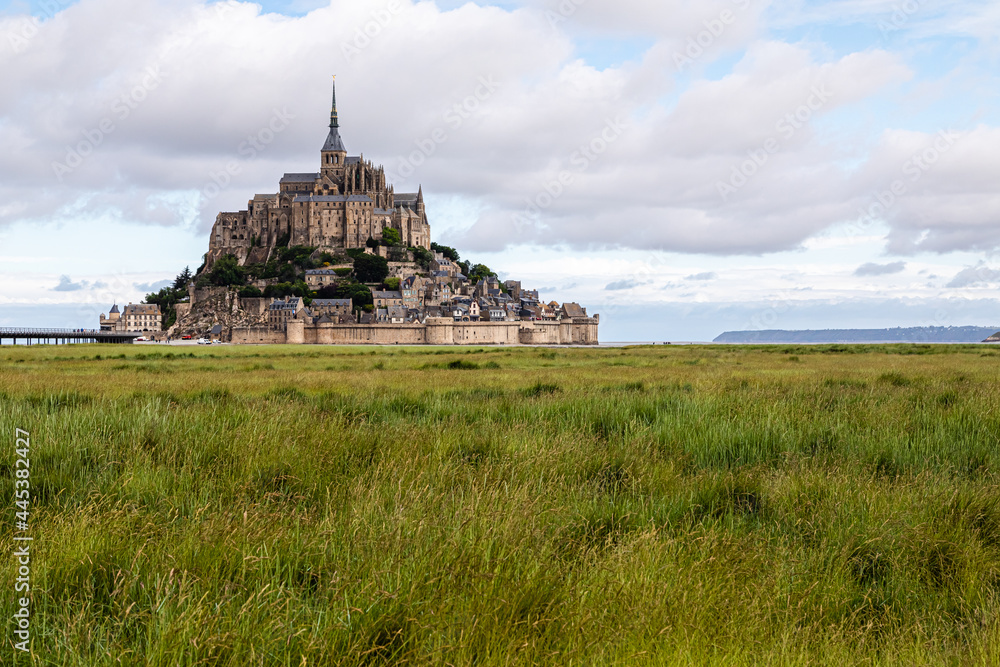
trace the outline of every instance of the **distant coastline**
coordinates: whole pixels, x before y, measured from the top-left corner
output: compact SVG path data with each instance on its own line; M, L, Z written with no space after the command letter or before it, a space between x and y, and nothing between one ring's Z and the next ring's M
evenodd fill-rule
M782 330L736 331L724 333L714 339L713 343L742 344L765 343L797 343L801 344L842 343L980 343L999 331L1000 326L983 327L973 326L959 327L923 327L875 329Z

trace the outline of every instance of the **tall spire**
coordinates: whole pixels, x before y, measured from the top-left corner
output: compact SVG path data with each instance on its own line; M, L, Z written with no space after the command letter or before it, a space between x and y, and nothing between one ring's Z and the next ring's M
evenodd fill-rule
M336 89L335 80L337 76L333 75L333 85L332 108L331 113L330 128L339 128L339 123L337 110L336 97Z
M334 75L333 94L333 100L331 112L330 129L328 136L323 148L323 152L337 152L346 153L346 149L339 134L339 123L336 102L335 77Z

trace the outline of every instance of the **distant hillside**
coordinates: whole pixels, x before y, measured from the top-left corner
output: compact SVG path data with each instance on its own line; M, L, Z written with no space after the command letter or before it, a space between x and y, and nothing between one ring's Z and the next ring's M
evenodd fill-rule
M966 327L925 327L878 329L810 330L794 331L772 330L726 332L717 337L713 342L720 343L751 344L755 343L806 344L839 343L980 343L1000 330L1000 326L984 327L964 326Z

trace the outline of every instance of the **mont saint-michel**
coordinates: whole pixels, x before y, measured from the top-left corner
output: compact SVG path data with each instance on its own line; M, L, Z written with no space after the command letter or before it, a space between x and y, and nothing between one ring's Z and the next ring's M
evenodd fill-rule
M334 81L329 130L320 152L319 171L284 173L275 192L252 195L243 211L218 213L202 265L193 275L186 269L172 285L146 297L145 304L128 304L122 313L117 304L99 320L103 331L144 332L156 338L208 337L232 343L353 344L597 344L599 316L590 316L578 303L545 302L538 293L515 280L502 280L489 267L463 260L456 249L433 243L422 186L416 193L397 193L382 166L349 154L341 134Z

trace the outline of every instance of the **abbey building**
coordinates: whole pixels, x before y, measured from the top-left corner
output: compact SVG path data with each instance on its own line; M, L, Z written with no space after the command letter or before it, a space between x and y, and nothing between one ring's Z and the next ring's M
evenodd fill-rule
M212 230L207 261L209 265L226 254L236 255L241 264L260 263L267 260L276 245L309 246L331 251L364 247L369 238L380 240L386 227L398 230L403 243L409 247L430 248L430 231L421 190L412 194L397 194L387 181L384 169L358 156L349 156L340 134L334 87L329 134L321 150L320 171L312 173L285 173L275 194L256 194L249 202L246 211L219 213Z

